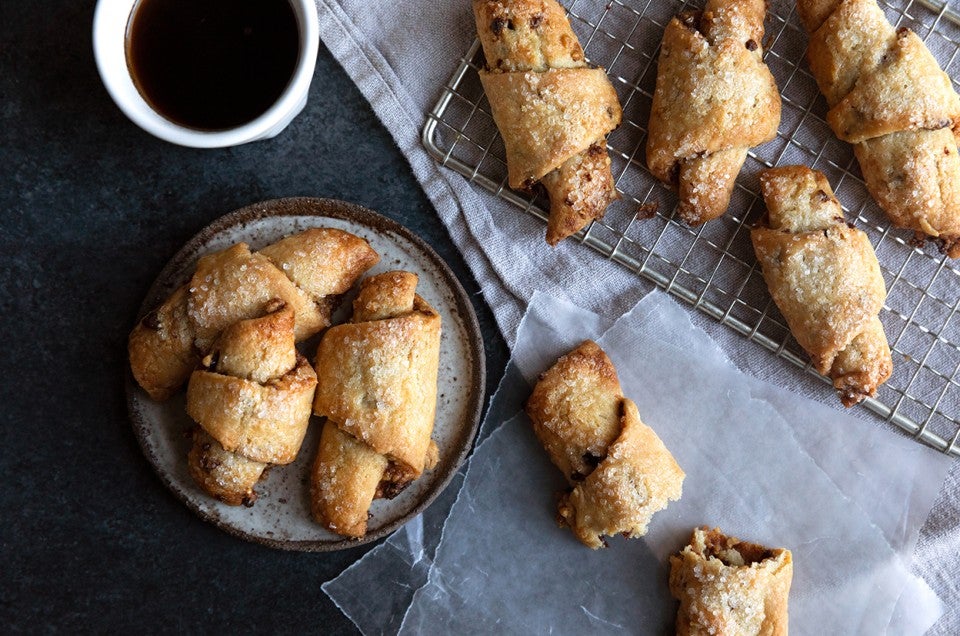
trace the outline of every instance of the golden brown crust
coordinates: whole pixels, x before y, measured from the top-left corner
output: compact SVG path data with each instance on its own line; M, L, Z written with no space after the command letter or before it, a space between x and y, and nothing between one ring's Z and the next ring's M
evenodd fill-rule
M879 386L889 378L892 373L892 357L883 327L879 318L875 316L864 326L862 331L843 349L837 355L830 369L829 374L844 406L852 406L868 396L874 396Z
M854 86L827 114L827 121L838 136L845 141L855 143L905 130L933 130L953 127L960 119L960 99L953 90L950 78L941 70L936 60L917 35L908 30L901 30L879 66L872 73L862 74ZM904 95L903 86L923 87L922 91Z
M264 384L275 378L280 378L298 364L294 332L295 318L293 313L279 298L267 303L264 311L268 314L261 318L240 321L230 326L220 337L201 362L204 369L216 368L218 373Z
M332 228L311 228L262 248L258 253L265 256L315 303L322 305L321 312L324 319L323 328L327 326L336 300L350 289L359 277L379 261L379 257L366 240L348 232ZM302 328L298 323L298 341L303 339L300 335Z
M340 430L337 425L328 419L324 424L316 458L312 466L310 491L312 514L317 521L332 532L351 537L362 537L366 533L369 508L389 463L388 458L351 435Z
M635 405L630 399L622 399L621 403L620 434L606 450L606 456L593 471L568 494L561 497L558 507L559 515L584 544L599 549L603 544L601 537L619 534L632 538L643 536L654 513L666 507L671 500L678 500L682 493L683 472L656 433L641 421Z
M680 601L676 629L677 635L720 634L745 634L769 636L785 636L788 632L788 599L792 578L792 553L784 548L771 549L723 535L718 528L703 527L694 530L690 543L678 554L670 557L671 569L669 583L670 594Z
M189 286L188 313L195 336L195 343L200 350L206 351L212 342L223 330L239 321L256 317L262 314L267 303L273 299L280 299L295 313L297 321L297 334L301 340L308 333L314 333L329 323L329 316L324 316L321 308L265 256L250 251L248 244L239 243L224 250L201 257Z
M697 225L723 215L728 208L737 177L746 157L747 150L741 147L733 147L702 156L680 161L677 179L678 202L677 213L683 221L690 225Z
M610 202L618 197L612 175L610 158L603 144L595 143L586 151L573 156L556 169L544 175L541 182L547 191L551 202L551 212L548 219L546 242L553 247L567 236L574 234L593 220L601 218Z
M728 0L711 0L702 13L685 12L671 20L665 31L658 63L658 74L651 112L647 145L647 161L652 174L662 181L677 187L680 195L679 214L686 223L698 224L722 215L727 209L734 182L750 147L773 139L780 119L780 99L774 79L762 60L763 21L766 3L762 0L732 2Z
M919 37L907 28L894 29L875 0L798 0L798 12L811 35L808 54L811 70L830 108L826 119L838 137L852 143L869 191L894 224L938 240L943 250L952 257L960 256L960 163L957 142L960 131L960 101L949 79Z
M204 370L193 371L187 390L187 412L228 450L239 453L253 460L286 465L294 460L302 442L311 409L316 381L315 373L305 357L298 356L297 365L284 375L265 384Z
M418 277L408 272L389 272L365 279L354 305L352 322L332 327L324 334L317 351L318 386L313 406L314 414L328 417L318 461L313 473L312 493L315 519L333 532L360 537L365 530L367 508L375 496L392 496L436 462L436 448L430 439L435 417L441 322L439 314L414 292ZM342 476L348 471L358 471L357 478ZM332 425L338 432L327 430Z
M479 74L503 139L507 156L509 183L512 188L526 189L541 181L547 190L551 205L547 241L552 245L578 231L593 219L601 217L609 203L617 198L605 144L605 136L620 123L622 113L616 93L602 68L587 68L582 50L563 9L555 0L474 0L473 5L478 34L483 45L488 67Z
M353 303L353 315L350 322L357 323L389 319L412 310L416 302L416 296L415 292L418 282L418 277L414 274L404 271L393 271L368 278L362 283L360 291Z
M221 502L235 506L241 505L252 506L258 497L254 487L263 476L268 464L247 459L241 455L227 451L214 439L200 427L195 427L193 434L193 444L188 455L188 468L191 476L203 490Z
M603 69L576 68L534 72L494 73L483 71L480 76L506 149L510 187L515 188L527 187L574 156L584 151L616 127L620 119L618 98Z
M643 536L653 514L681 496L684 473L653 430L642 423L633 402L623 397L614 367L602 349L591 341L585 341L542 374L525 407L535 432L555 465L562 470L572 487L558 502L559 521L570 527L581 542L594 549L604 546L602 537L622 533L631 537Z
M321 377L314 403L314 413L334 419L343 430L364 441L379 452L404 463L416 477L422 472L434 420L440 325L439 315L422 303L414 311L389 319L339 325L328 330L318 349L317 364Z
M921 236L936 237L943 251L953 258L960 257L960 157L953 131L946 128L934 131L904 131L875 138L853 146L868 189L894 225L914 230Z
M532 422L535 431L554 463L569 480L575 481L575 475L584 476L591 472L620 433L620 422L622 394L615 368L603 350L592 341L586 341L575 349L557 360L555 364L541 375L526 405L526 411Z
M896 32L874 0L856 0L852 2L834 2L827 15L821 15L826 6L817 9L819 26L814 29L808 28L810 39L808 58L812 72L830 108L837 103L853 89L860 77L880 65L887 50L894 44ZM798 0L798 11L810 3Z
M875 394L877 388L892 373L892 358L878 315L886 296L883 278L870 242L864 233L846 224L840 206L825 176L800 165L766 170L761 175L762 192L768 208L769 227L756 227L751 232L751 240L770 292L798 343L808 352L817 371L832 378L844 404L849 406Z
M805 0L807 1L797 3L797 13L808 32L813 32L817 30L836 8L840 4L841 0Z
M183 286L174 291L164 303L139 321L130 334L128 342L128 354L135 381L155 400L165 400L171 397L186 379L199 362L200 354L194 346L194 336L187 314L188 286Z
M308 426L316 376L306 359L296 352L294 338L295 316L293 310L277 298L266 304L267 315L240 321L226 328L214 342L209 354L202 360L203 368L192 372L187 390L187 412L199 425L188 460L191 475L204 490L224 503L252 505L256 497L253 488L268 464L287 464L295 459Z
M215 342L205 361L210 367L192 372L187 391L187 413L226 450L262 463L285 464L292 462L300 448L309 420L314 391L317 382L315 373L305 358L296 353L293 337L293 311L285 306L271 314L239 322L227 328ZM286 349L280 354L270 350L271 346Z
M356 279L380 259L364 239L338 229L318 228L298 233L254 253L243 242L201 258L191 280L135 326L130 335L128 346L131 368L138 383L156 400L167 399L180 388L219 333L238 321L262 315L269 300L279 299L293 309L296 318L295 335L299 342L329 325L332 311L340 295L347 291Z
M503 72L528 71L545 71L551 68L574 68L584 66L585 62L583 51L578 40L572 30L563 7L555 1L533 0L472 0L478 35L490 70Z

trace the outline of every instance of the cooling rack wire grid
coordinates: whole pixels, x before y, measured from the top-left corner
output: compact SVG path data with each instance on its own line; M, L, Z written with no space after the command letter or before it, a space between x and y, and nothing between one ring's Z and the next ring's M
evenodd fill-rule
M782 116L777 139L750 151L726 216L692 229L673 217L677 197L650 175L645 166L646 129L656 75L656 62L665 25L678 11L700 8L700 3L675 0L614 0L604 3L586 0L563 0L589 61L606 69L623 104L623 122L607 139L620 198L603 217L569 240L578 240L781 357L829 383L810 367L808 357L794 341L766 289L749 241L749 229L763 214L757 175L762 168L804 163L825 173L850 219L868 235L876 251L889 294L881 316L894 356L894 374L864 406L933 448L960 458L960 262L942 256L934 245L916 246L909 231L893 229L867 192L849 144L837 140L825 122L826 106L804 60L807 36L794 11L794 0L771 1L766 22L765 57L782 94ZM484 63L478 40L473 43L446 85L423 130L423 143L438 162L544 221L548 203L543 195L526 195L508 189L505 154L477 73ZM958 88L960 73L960 14L941 0L879 0L892 24L912 28L926 43Z

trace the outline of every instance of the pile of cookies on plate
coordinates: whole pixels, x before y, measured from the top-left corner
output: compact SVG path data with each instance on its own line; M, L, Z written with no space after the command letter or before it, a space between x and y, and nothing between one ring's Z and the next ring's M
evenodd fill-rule
M419 277L407 271L389 271L361 280L349 322L330 326L335 308L360 277L380 260L378 255L365 239L335 228L313 228L294 234L254 252L244 242L201 257L191 278L137 323L127 342L131 367L137 383L155 400L167 400L186 384L186 411L196 424L187 461L191 476L206 493L227 504L252 506L257 498L255 487L269 467L292 463L300 450L312 413L325 418L310 478L311 507L316 520L330 531L353 538L365 535L369 508L375 498L394 496L437 462L437 449L431 438L435 415L441 327L441 316L415 292ZM313 364L297 351L295 344L323 331Z

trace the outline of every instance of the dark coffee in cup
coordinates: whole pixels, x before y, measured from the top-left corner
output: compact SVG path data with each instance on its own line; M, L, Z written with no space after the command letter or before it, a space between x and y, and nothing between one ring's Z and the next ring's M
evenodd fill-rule
M297 66L300 47L297 19L288 0L140 0L132 11L127 29L125 51L131 76L139 92L157 113L178 125L201 130L224 130L250 122L266 112L280 97L288 85Z

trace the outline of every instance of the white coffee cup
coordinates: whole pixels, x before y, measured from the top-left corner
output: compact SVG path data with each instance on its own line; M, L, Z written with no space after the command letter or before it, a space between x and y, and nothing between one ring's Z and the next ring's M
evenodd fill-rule
M173 122L156 112L140 93L133 81L126 60L126 38L129 21L137 0L98 0L93 23L93 47L98 70L103 82L114 101L131 120L146 131L159 138L178 145L199 148L215 148L232 146L273 137L283 130L304 108L315 67L319 44L319 31L317 10L314 0L289 0L298 24L300 45L298 61L289 84L275 103L262 114L248 123L225 130L207 131L185 127Z

